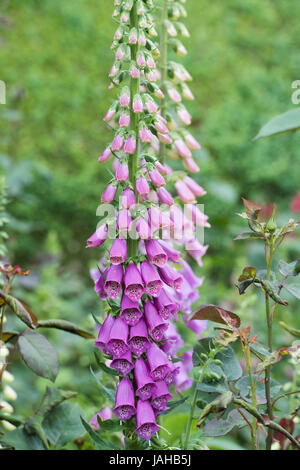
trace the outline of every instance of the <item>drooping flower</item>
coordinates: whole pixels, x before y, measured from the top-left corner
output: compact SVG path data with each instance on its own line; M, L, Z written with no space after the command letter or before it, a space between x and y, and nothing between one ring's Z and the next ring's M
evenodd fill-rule
M128 343L130 349L133 353L139 357L146 351L147 351L150 345L147 326L144 320L140 319L138 323L130 328L130 337Z
M144 291L144 288L140 272L134 263L130 263L127 268L125 274L124 278L125 290L125 294L133 301L139 301L140 298Z
M121 302L121 316L124 320L129 326L134 326L138 323L141 318L143 314L140 309L139 307L139 303L135 301L132 301L127 295L123 294Z
M113 357L113 359L110 365L110 367L118 371L121 375L126 376L134 367L132 359L132 353L128 350L120 357Z
M125 376L120 382L117 389L116 396L115 407L113 411L120 420L124 421L130 419L132 415L134 415L136 411L135 407L135 403L134 390L131 381Z
M118 296L120 292L122 287L123 273L123 268L121 264L117 264L119 265L113 265L108 269L104 285L104 288L108 296L114 299Z
M167 256L165 252L159 242L153 239L151 239L145 241L145 246L147 254L149 258L152 263L159 267L162 267L166 265L167 260Z
M152 407L160 411L164 410L168 401L172 398L172 395L169 393L168 388L165 382L163 381L158 381L156 382L155 383L155 389L152 395L151 403Z
M155 384L153 380L150 376L149 370L145 362L142 358L138 358L135 363L134 371L135 381L137 385L137 394L141 400L146 400L150 399L152 395L155 388Z
M167 356L155 343L151 343L147 351L147 358L150 369L150 375L154 381L163 380L166 376L170 370L169 362Z
M149 300L147 300L144 305L144 314L146 322L152 337L155 341L161 341L163 337L164 333L168 328L167 324L158 313L153 303Z
M107 345L112 327L115 321L114 317L110 315L108 315L104 321L99 331L97 340L95 342L95 346L101 349L105 354L109 354L109 349L108 351Z
M159 428L156 423L155 416L153 409L148 401L139 400L137 404L137 414L136 412L137 427L136 432L140 438L146 440L150 440L153 434L159 430Z
M129 328L127 324L123 320L120 316L115 321L111 329L108 342L106 343L107 348L114 357L119 358L125 354L129 349L127 344Z
M159 295L163 284L156 270L152 264L145 260L145 261L142 262L141 267L141 273L144 284L147 292L153 296L156 297Z
M126 260L127 252L127 245L125 240L121 238L117 238L119 239L114 240L111 247L110 252L110 261L113 265L117 265L122 263Z
M87 244L86 247L89 248L93 248L98 247L104 243L108 235L108 230L106 224L102 224L99 228L98 227L95 233L87 240Z
M100 425L98 421L98 416L102 422L110 419L112 418L112 411L110 407L106 406L100 411L95 414L89 422L89 424L94 430L98 430L100 429Z

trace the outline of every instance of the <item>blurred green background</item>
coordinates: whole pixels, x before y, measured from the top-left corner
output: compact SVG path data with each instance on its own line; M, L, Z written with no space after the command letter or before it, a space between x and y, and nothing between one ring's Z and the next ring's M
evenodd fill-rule
M114 59L110 47L115 26L111 18L113 0L2 0L0 8L0 78L7 84L7 104L0 107L0 170L7 176L10 224L8 228L10 261L31 269L31 276L22 280L16 289L40 318L62 318L76 322L86 328L94 328L91 313L99 314L101 307L93 290L93 284L89 278L89 269L96 266L97 258L94 250L85 250L85 242L97 224L96 210L105 183L110 177L107 167L97 164L97 158L112 138L102 119L113 98L107 91L108 83L107 74ZM196 156L201 168L197 180L209 193L202 199L212 227L206 231L205 240L210 246L202 271L206 278L200 293L202 303L223 303L243 312L243 321L254 324L254 331L261 332L264 319L262 309L254 294L239 298L233 285L243 265L254 264L263 267L263 251L260 245L232 241L244 224L234 213L241 211L241 196L266 204L276 202L280 219L284 221L293 215L289 205L300 187L300 134L296 133L253 142L253 138L263 124L275 115L293 108L291 83L299 77L300 28L299 24L300 4L298 0L230 0L224 1L188 0L186 6L188 12L187 25L192 36L185 43L189 53L182 61L194 78L191 87L196 99L189 107L194 117L192 130L203 146ZM61 368L56 385L80 391L80 402L89 418L100 406L98 392L90 377L89 365L93 360L93 343L67 334L51 332L48 336L59 352ZM18 393L16 408L20 413L29 413L45 386L45 381L37 379L22 363L12 366L17 378L16 388ZM288 260L299 256L299 236L290 239L280 256ZM299 327L299 306L288 310L278 309L278 317ZM291 341L290 335L275 326L275 345L281 346Z

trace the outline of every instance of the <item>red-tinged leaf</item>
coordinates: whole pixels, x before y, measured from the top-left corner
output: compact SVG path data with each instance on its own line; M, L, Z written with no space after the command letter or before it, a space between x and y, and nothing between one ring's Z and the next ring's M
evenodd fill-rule
M247 215L250 216L254 213L254 212L259 211L262 209L262 206L250 200L248 200L244 198L242 198L244 206L246 210Z
M207 304L201 306L194 312L190 315L189 320L209 320L218 323L225 324L231 327L240 327L240 319L238 315L232 312L211 304Z

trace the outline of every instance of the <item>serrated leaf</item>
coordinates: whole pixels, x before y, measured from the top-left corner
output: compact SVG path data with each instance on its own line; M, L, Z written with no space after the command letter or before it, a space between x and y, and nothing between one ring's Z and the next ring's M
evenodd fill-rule
M37 325L38 320L34 313L30 309L24 302L14 297L4 293L3 291L0 291L0 298L9 306L22 322L23 322L30 328L35 329Z
M82 424L80 416L83 416L83 412L78 404L62 403L49 411L45 416L42 423L42 426L45 432L47 439L53 444L55 448L60 448L64 446L69 442L81 437L85 434L85 430Z
M78 326L69 321L57 319L57 320L53 319L49 320L42 320L37 323L36 328L52 328L62 330L82 337L84 338L91 339L95 338L93 334L87 331L82 329Z
M36 332L26 331L21 335L19 336L18 341L19 349L22 357L27 366L35 373L40 376L48 379L54 382L59 370L59 363L57 353L55 349L47 339L42 335Z
M189 316L189 320L209 320L217 323L226 324L231 326L240 327L240 319L238 315L232 312L211 304L207 304L201 306L194 312Z
M291 110L284 113L276 116L269 121L261 128L259 132L254 139L255 140L264 137L272 136L288 132L294 132L300 128L300 108L295 109Z

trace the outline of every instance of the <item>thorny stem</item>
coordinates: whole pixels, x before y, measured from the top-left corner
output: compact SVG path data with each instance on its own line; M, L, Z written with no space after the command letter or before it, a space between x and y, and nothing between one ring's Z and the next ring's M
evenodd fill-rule
M129 157L129 178L136 195L136 174L138 169L139 149L139 140L138 136L139 130L139 115L133 112L133 100L135 95L139 93L140 86L140 82L139 78L130 77L130 131L135 132L136 142L136 150L134 154ZM138 29L137 2L134 0L134 3L130 13L130 29L134 28ZM138 248L138 240L135 240L130 237L128 239L128 253L129 257L136 257ZM137 44L130 45L131 57L132 62L136 63L137 54L138 46Z
M267 409L268 415L270 420L273 420L273 414L271 396L270 386L271 372L271 366L268 366L265 371L265 386L267 405ZM266 317L267 322L268 342L268 348L270 353L272 353L273 346L272 345L272 319L270 313L270 299L268 294L266 291L265 295ZM269 243L269 249L267 253L267 274L266 278L269 282L270 276L273 256L274 252L273 243L273 239L271 239ZM266 441L266 450L271 450L272 441L273 435L273 430L270 426L268 429L268 435Z
M161 84L161 88L164 94L164 98L161 101L161 115L164 119L166 116L166 94L167 90L166 89L167 71L168 51L168 35L166 25L167 16L168 8L168 0L162 0L163 2L162 8L161 23L160 57ZM159 159L162 164L164 163L165 159L166 145L160 142L160 152Z

